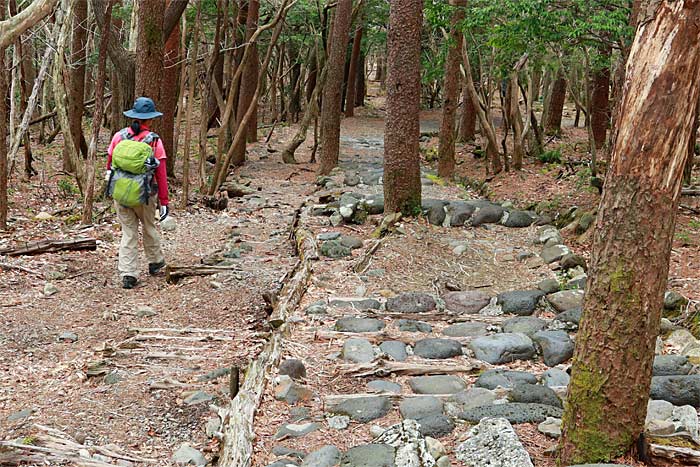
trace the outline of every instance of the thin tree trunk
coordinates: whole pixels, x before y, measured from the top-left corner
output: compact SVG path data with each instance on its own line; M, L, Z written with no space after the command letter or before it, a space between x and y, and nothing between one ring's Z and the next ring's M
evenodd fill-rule
M7 126L8 110L6 97L8 90L6 73L0 73L0 230L7 230L8 207L7 160L7 138L8 130ZM0 70L5 70L6 45L0 44ZM4 22L7 8L7 4L6 0L0 0L0 25Z
M104 17L107 26L104 30L103 35L100 40L99 49L95 93L95 110L94 108L92 135L88 149L88 153L86 171L86 186L84 190L82 219L82 223L87 225L92 223L92 216L95 185L95 178L97 146L99 142L99 137L104 111L104 94L106 70L107 47L109 40L109 36L111 23L112 7L115 0L108 0Z
M355 101L355 107L364 107L367 92L366 81L366 57L361 51L360 53L359 64L357 68L356 84Z
M30 5L25 8L18 14L0 21L0 50L4 50L10 45L27 30L47 16L53 11L57 3L57 0L34 0ZM4 7L7 8L6 2Z
M178 98L178 93L184 92L183 88L178 88L180 69L181 54L179 49L180 37L179 21L165 42L164 46L163 67L163 76L161 81L160 98L158 105L159 110L163 113L160 123L158 133L162 141L167 156L166 161L167 173L170 177L175 177L175 166L177 159L177 145L174 139L175 123ZM179 0L168 0L169 3Z
M512 165L515 170L521 170L523 161L525 154L525 139L530 129L531 119L527 117L524 125L520 111L519 101L520 89L518 82L521 69L526 65L528 58L526 53L516 65L510 79L510 96L509 119L513 129L513 154ZM531 111L532 91L532 84L528 76L528 95L526 96L527 104L526 115L529 116Z
M182 128L182 122L185 109L186 101L184 90L186 85L187 71L186 61L188 53L187 42L187 23L185 15L182 16L180 31L180 49L186 62L180 66L180 74L178 88L180 90L180 94L178 98L177 111L173 135L173 142L176 152L179 145L180 136ZM204 119L204 115L203 113L202 119Z
M358 25L355 31L349 67L346 97L345 117L353 117L356 100L357 90L357 79L359 62L363 32L362 21L362 16L358 14Z
M477 113L465 84L462 93L462 110L460 118L460 123L458 132L457 141L461 143L465 143L474 139L476 130Z
M560 135L563 110L565 101L567 86L567 82L563 71L560 69L553 83L550 97L548 103L547 119L544 123L545 133L549 135Z
M610 121L610 104L609 100L610 80L610 68L607 63L604 68L595 71L592 78L593 88L591 98L591 124L596 147L599 148L605 147L607 131ZM609 63L610 57L610 52L608 48L601 53Z
M658 3L654 18L640 26L629 56L618 130L597 219L581 326L578 334L563 422L563 435L560 463L564 465L609 461L629 451L642 435L652 374L655 344L659 329L663 297L666 286L677 208L696 105L700 96L700 2L695 0Z
M420 63L422 15L423 4L422 0L395 0L390 4L389 29L387 38L388 56L387 106L385 137L384 180L385 213L401 212L407 215L415 216L421 211L421 190L419 144L419 119L421 88L420 75Z
M443 108L442 109L442 119L439 136L438 175L448 180L454 176L455 166L455 123L457 106L460 92L460 74L461 50L464 37L459 25L464 19L464 8L457 7L453 10L451 19L449 47L445 63Z
M338 165L339 152L343 78L352 11L352 0L338 0L334 16L327 63L328 73L323 92L321 111L321 135L322 139L320 161L318 172L323 175L327 174Z
M68 102L69 106L68 112L71 129L70 133L75 145L80 148L81 154L87 158L87 145L82 127L82 120L84 113L86 64L87 60L87 1L82 1L75 2L72 24L71 55L70 53Z
M195 26L192 37L193 44L191 49L192 53L189 65L189 88L187 94L187 104L185 133L183 163L183 189L181 203L181 209L186 209L189 197L189 171L190 147L192 128L192 116L194 105L196 84L197 80L197 71L196 73L199 41L198 37L201 24L201 11L200 0L197 0L195 7L197 12L195 22Z

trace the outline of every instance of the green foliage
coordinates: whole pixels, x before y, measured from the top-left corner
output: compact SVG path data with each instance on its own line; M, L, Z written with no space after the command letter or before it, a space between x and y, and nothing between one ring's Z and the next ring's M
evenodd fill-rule
M62 198L70 198L79 193L78 188L69 178L65 177L57 180L57 186L59 194Z
M560 150L556 149L557 150L552 150L541 153L538 157L539 161L546 164L556 163L558 164L562 162L562 156Z

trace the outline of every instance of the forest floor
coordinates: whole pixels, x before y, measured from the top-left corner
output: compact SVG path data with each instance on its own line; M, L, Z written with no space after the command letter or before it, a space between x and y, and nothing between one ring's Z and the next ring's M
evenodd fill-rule
M195 205L173 212L178 228L162 234L166 260L176 266L223 259L232 269L214 276L184 278L176 284L167 284L162 276L143 276L137 289L121 290L116 266L119 237L118 222L108 202L98 202L98 215L91 227L76 224L77 197L60 171L60 141L41 153L41 178L29 184L12 180L11 230L0 235L0 248L40 239L88 236L98 239L96 252L65 252L1 259L16 268L2 270L0 285L0 440L40 440L47 432L36 424L61 431L49 433L74 442L73 449L117 465L132 465L150 459L157 465L171 465L173 453L186 443L213 460L218 451L216 416L212 408L227 404L229 385L226 370L232 366L245 367L265 342L267 311L262 295L273 289L297 261L287 235L296 210L308 200L319 203L314 164L307 163L311 147L303 145L297 153L298 165L284 165L278 153L297 127L293 125L276 129L269 144L251 144L247 165L235 171L235 179L252 187L254 193L230 200L226 210L217 212ZM373 255L369 267L357 274L352 268L373 244L369 236L382 217L374 215L365 224L330 226L327 217L312 216L307 227L317 234L338 233L360 244L349 257L315 261L312 278L300 307L292 312L294 325L284 347L284 357L302 360L307 370L305 384L315 395L295 405L274 398L277 385L269 382L256 421L255 466L265 466L284 456L282 447L309 453L329 443L343 451L373 440L372 425L387 427L401 420L396 402L385 415L370 423L353 422L344 430L329 428L326 416L330 396L371 393L364 385L373 378L351 376L340 355L348 337L369 340L372 345L388 340L414 344L424 337L444 337L442 330L460 320L445 312L442 300L448 290L475 290L490 298L511 290L536 288L542 279L557 278L556 271L538 259L532 240L537 227L518 229L495 225L478 228L434 226L423 218L402 222L399 232L388 236ZM547 165L530 160L522 172L497 175L485 185L471 182L485 179L483 161L473 158L469 144L459 152L458 172L465 184L447 184L431 175L430 163L424 163L424 198L452 201L474 199L486 192L492 201L510 201L520 210L544 202L552 213L577 206L584 211L595 211L599 196L587 188L577 164ZM346 190L364 196L383 193L377 181L350 188L343 186L348 174L379 174L383 147L383 112L381 99L376 99L356 117L342 121L341 168L332 178L335 193ZM678 220L669 285L694 301L700 298L697 238L700 220L684 213ZM347 308L333 298L350 297L376 300L385 312L387 301L408 292L434 296L439 311L419 319L432 325L430 335L398 329L398 316L378 316L379 310ZM555 461L544 453L557 442L537 431L537 423L516 424L516 431L537 466L553 466ZM490 365L463 355L436 362L409 355L407 362L474 367L458 375L466 388ZM336 320L347 316L383 319L386 329L366 334L334 332ZM585 137L583 130L566 128L558 145L566 159L579 161ZM318 424L311 433L299 438L274 435L291 420ZM454 451L470 426L461 422L441 440L455 466ZM583 257L589 256L590 238L563 231L565 243ZM497 366L541 374L548 368L538 359ZM467 320L484 330L502 325L506 317L476 315ZM400 401L412 388L408 376L392 376L384 380L400 385ZM425 134L438 127L439 113L426 112L421 116ZM24 460L40 463L59 460L37 451ZM421 146L427 155L437 140L426 135ZM538 309L537 317L552 321L552 309ZM466 346L476 336L472 335L453 338ZM98 457L116 451L123 453L121 464L115 456ZM696 208L692 198L682 203ZM8 460L0 450L0 464Z

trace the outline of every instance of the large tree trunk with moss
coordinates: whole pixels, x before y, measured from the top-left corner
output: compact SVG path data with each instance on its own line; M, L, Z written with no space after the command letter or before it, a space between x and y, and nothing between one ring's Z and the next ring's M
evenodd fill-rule
M347 47L352 15L352 0L339 0L335 9L334 17L330 39L327 65L328 69L326 81L324 85L321 108L322 136L322 147L318 172L322 174L327 174L338 165L342 98L342 94Z
M452 13L451 21L450 44L445 63L445 70L443 90L443 97L442 119L439 136L438 176L445 178L450 178L454 175L455 167L455 119L460 90L460 67L463 36L460 25L464 18L464 9L456 6Z
M582 322L578 335L564 417L561 465L609 461L629 451L643 432L655 347L667 277L676 213L696 105L700 92L700 0L672 1L660 1L652 19L639 27L628 61L617 138L612 153L596 227Z
M388 57L387 110L385 137L384 176L385 213L402 212L408 215L416 215L421 209L421 192L419 142L420 129L419 124L420 98L420 63L422 14L423 0L393 0L390 6L389 27L387 38Z
M561 132L561 127L563 110L566 96L567 82L563 70L559 70L556 79L553 83L551 93L548 100L548 109L546 113L546 120L544 123L545 133L549 135L559 135Z

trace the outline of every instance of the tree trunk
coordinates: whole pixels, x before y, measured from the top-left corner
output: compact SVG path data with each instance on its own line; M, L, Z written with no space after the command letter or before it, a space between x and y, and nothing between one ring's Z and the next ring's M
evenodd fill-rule
M291 66L290 95L291 94L289 106L289 111L292 122L298 122L298 116L301 110L301 91L300 87L301 71L301 59L297 50L290 46L288 49Z
M86 225L92 224L92 217L95 183L95 172L97 148L104 110L104 94L106 71L107 45L109 41L109 37L111 22L113 0L108 0L104 17L107 26L104 30L99 46L95 94L95 108L93 118L93 131L88 150L87 164L86 169L86 186L84 190L82 219L82 223Z
M563 110L566 96L567 82L563 71L560 69L552 85L551 94L548 101L547 119L544 123L545 133L549 135L560 135Z
M197 79L197 61L199 41L199 32L201 25L201 8L200 1L197 0L195 25L192 37L192 51L189 66L189 85L187 93L187 104L184 145L183 166L183 189L180 209L186 209L189 197L189 186L190 182L189 171L190 147L192 128L192 115L194 107L195 94Z
M139 4L139 11L137 44L135 86L135 96L147 96L155 101L157 108L160 104L161 83L164 75L163 53L164 55L163 16L166 5L165 0L137 0ZM156 125L159 131L161 125Z
M700 95L700 3L696 0L660 2L652 19L640 26L629 56L618 130L597 219L582 324L578 333L564 418L560 465L610 461L631 449L643 432L652 371L655 346L667 277L683 169L687 158L695 107Z
M462 109L457 139L458 142L463 143L474 140L476 129L477 114L465 85L465 88L462 93Z
M366 57L361 51L360 53L359 65L357 68L356 82L355 103L355 107L363 107L364 105L367 92L366 83Z
M70 124L70 133L75 145L80 148L82 154L87 157L87 145L82 128L82 120L84 112L86 64L87 58L87 2L83 1L75 2L73 18L69 74L68 104L69 106L68 113Z
M595 71L592 78L592 86L593 84L591 103L591 124L596 148L602 148L605 144L607 131L610 119L609 93L610 85L610 68L607 63L604 68ZM610 59L610 50L606 49L600 53L605 57L608 63Z
M421 190L419 144L420 129L419 124L420 98L421 94L420 63L422 15L423 0L395 0L390 4L389 27L387 38L388 55L387 110L385 138L384 178L385 213L400 212L414 217L421 211Z
M177 158L177 145L174 140L175 124L175 114L177 109L178 93L184 91L178 88L178 83L180 72L180 62L182 59L179 48L180 34L179 23L173 29L164 46L163 64L164 68L161 82L160 97L157 107L163 114L160 124L158 133L163 143L167 157L166 161L167 173L170 177L175 177L175 165ZM169 3L178 0L169 0Z
M444 93L441 124L439 138L438 175L443 178L449 179L454 176L455 166L455 119L460 90L460 73L461 51L463 40L463 34L459 27L464 18L464 8L457 7L452 11L449 48L445 62Z
M322 145L318 172L323 175L327 174L338 165L342 98L342 92L345 63L352 11L352 0L338 0L334 17L329 44L329 49L327 65L328 73L323 92L321 112L321 131Z
M7 230L8 206L7 167L7 135L8 131L7 124L8 119L7 96L8 87L6 77L8 73L0 73L0 230ZM5 70L6 45L0 45L0 70ZM7 4L6 0L0 0L0 24L3 24L7 8Z
M354 36L349 68L346 94L345 117L354 117L354 110L356 102L358 77L358 66L360 66L360 55L363 32L362 21L362 16L358 14L358 23Z
M25 8L18 14L0 21L0 50L4 50L10 45L27 30L47 16L54 10L57 0L34 0L30 5Z

